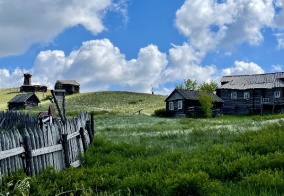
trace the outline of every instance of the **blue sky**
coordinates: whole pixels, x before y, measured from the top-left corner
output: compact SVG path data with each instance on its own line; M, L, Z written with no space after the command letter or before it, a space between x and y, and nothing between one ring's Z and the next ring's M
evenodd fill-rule
M11 1L1 1L0 7L0 88L18 87L24 82L20 78L24 71L32 73L32 83L46 85L51 89L58 79L75 79L80 83L82 92L108 90L121 90L150 93L152 85L156 94L169 94L178 83L182 83L184 79L196 80L200 83L213 80L218 83L223 75L257 74L283 71L284 62L283 58L284 50L284 0L142 0L88 0L84 1L72 0L34 0L28 1L15 0Z

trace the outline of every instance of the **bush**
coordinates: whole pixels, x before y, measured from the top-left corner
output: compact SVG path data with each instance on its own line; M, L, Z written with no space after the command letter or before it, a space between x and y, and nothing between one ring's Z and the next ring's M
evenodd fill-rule
M274 171L270 170L262 170L257 173L253 174L244 178L241 183L244 186L252 188L256 190L277 190L278 194L281 194L281 196L284 192L284 175L283 171L280 171L276 170Z
M166 180L166 184L168 188L168 191L169 195L181 195L179 196L193 195L197 196L200 195L219 195L221 194L223 189L221 183L218 181L213 181L209 179L209 175L206 173L201 171L197 173L177 173L179 174L174 173L170 178Z
M172 117L173 115L173 113L168 111L164 108L156 110L155 109L153 116L164 117Z

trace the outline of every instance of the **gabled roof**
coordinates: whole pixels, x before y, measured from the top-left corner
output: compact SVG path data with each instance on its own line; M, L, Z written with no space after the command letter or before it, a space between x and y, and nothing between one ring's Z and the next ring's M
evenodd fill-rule
M71 85L80 86L80 85L77 81L73 80L59 80L55 83L67 84Z
M284 87L284 72L279 72L275 73L260 74L250 75L244 75L228 76L224 76L221 80L221 86L217 89L234 89L238 90L253 89L262 89L260 88L268 89L280 87Z
M19 94L17 95L9 101L7 102L10 103L23 103L27 101L27 100L33 96L35 96L38 102L40 102L40 101L37 96L33 93L29 93L25 94Z
M166 101L175 93L179 93L184 99L189 100L197 100L198 102L198 95L200 92L201 91L186 90L180 89L176 89L166 98L165 102ZM222 99L215 94L213 93L208 93L206 94L212 95L213 99L213 102L225 102Z

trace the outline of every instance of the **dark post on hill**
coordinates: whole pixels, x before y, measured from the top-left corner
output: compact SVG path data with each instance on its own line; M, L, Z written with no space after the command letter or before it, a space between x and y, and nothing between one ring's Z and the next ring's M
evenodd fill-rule
M65 90L51 90L51 93L53 97L55 103L60 116L61 120L63 123L64 125L66 122L65 101ZM63 114L62 112L59 105L58 101L62 101L62 106Z

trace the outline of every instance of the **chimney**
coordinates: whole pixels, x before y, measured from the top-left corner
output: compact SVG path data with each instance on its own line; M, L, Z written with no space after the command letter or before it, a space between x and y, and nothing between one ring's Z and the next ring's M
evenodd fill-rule
M23 85L27 85L30 86L31 84L31 78L33 76L29 73L25 73L24 76L24 81Z

